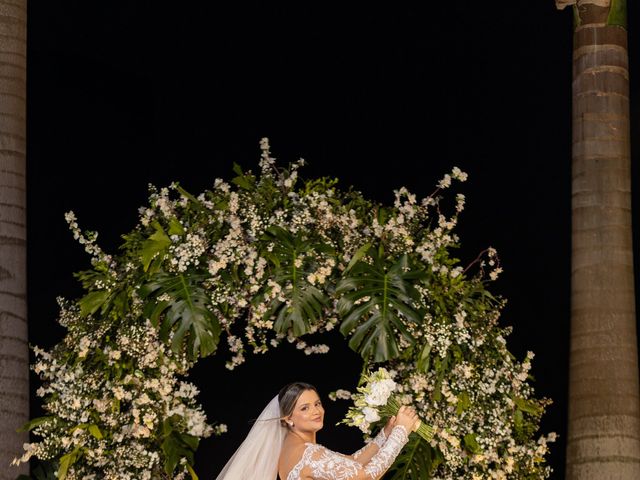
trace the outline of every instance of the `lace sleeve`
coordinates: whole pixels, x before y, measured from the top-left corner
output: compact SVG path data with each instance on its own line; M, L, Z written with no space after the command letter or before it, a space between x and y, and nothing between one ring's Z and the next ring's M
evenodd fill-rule
M375 445L379 450L383 446L387 438L384 432L384 428L380 430L380 431L372 441L368 443L351 455L351 458L356 459L356 460Z
M376 479L381 477L392 464L408 440L408 433L405 427L401 425L396 425L392 430L387 440L377 453L364 468L365 473L367 474L366 479Z
M395 426L384 444L365 466L347 456L332 451L318 444L308 444L301 460L287 476L287 480L298 480L310 476L315 480L377 480L386 472L408 440L407 430L402 426Z

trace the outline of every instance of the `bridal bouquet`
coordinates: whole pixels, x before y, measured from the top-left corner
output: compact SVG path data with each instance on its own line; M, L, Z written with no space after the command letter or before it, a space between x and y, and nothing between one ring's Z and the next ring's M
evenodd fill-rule
M382 420L386 421L389 417L396 416L402 404L395 393L397 385L385 368L380 368L372 374L361 376L361 386L357 387L357 392L351 396L355 406L349 409L344 420L340 423L358 427L363 432L369 434L371 424ZM418 425L414 430L423 440L430 441L434 434L433 428L420 420Z

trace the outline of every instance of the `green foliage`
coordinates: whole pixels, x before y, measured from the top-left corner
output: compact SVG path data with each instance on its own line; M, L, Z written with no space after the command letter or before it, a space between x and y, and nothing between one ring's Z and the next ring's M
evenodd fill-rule
M263 239L274 247L270 251L265 249L262 253L270 262L273 269L272 275L277 284L286 286L281 293L285 300L274 299L264 317L268 319L275 315L275 330L280 333L287 333L290 329L296 337L308 333L311 328L321 317L324 309L328 302L327 296L323 291L309 283L306 278L314 269L315 265L305 259L305 255L314 252L333 254L331 247L325 244L305 239L302 233L294 235L278 226L271 226L266 231Z
M19 432L25 432L30 431L39 426L47 422L51 421L55 417L51 416L41 416L43 417L38 417L31 419L16 430Z
M163 272L159 272L140 288L141 297L148 300L145 313L155 326L160 325L161 340L169 341L171 331L173 334L170 340L172 349L177 352L185 346L190 359L196 359L199 355L205 357L215 352L220 337L221 329L219 321L212 309L206 292L202 285L204 279L202 275L193 274L188 276L181 274L171 274ZM160 299L164 296L168 299Z
M143 243L140 255L144 272L147 271L152 261L157 255L166 250L171 243L170 238L165 233L161 225L157 222L153 222L153 226L155 227L155 232Z
M58 480L63 480L66 478L69 468L74 465L81 455L81 447L78 446L68 453L62 456L60 459L59 467L57 475Z
M467 392L462 392L458 397L458 402L456 408L456 413L459 415L463 413L464 411L468 410L471 405L471 403L469 395Z
M478 443L475 434L466 434L463 438L464 445L467 451L473 454L481 451L480 445Z
M538 429L539 422L544 412L544 407L540 403L533 400L514 397L512 398L516 407L513 412L513 422L514 436L518 441L522 442L534 435Z
M238 175L232 179L232 183L236 185L245 190L251 191L255 189L255 177L250 174L245 174L242 169L241 166L234 162L233 165L233 171Z
M171 479L182 458L186 459L189 465L193 465L194 461L194 454L198 447L199 443L199 438L194 436L182 433L174 426L180 419L176 416L165 419L162 426L161 443L161 448L164 455L164 471ZM193 480L197 480L198 477L190 466L189 470Z
M148 206L140 209L140 223L125 236L118 255L106 255L94 243L97 234L81 232L71 211L67 216L71 229L92 256L92 268L76 274L86 292L78 301L62 303L60 322L70 331L64 341L42 356L37 370L49 384L44 393L48 416L31 420L24 428L44 437L37 454L54 461L52 469L33 470L37 480L64 479L68 473L89 477L108 467L94 459L112 454L115 471L131 468L134 479L143 473L162 478L188 473L197 480L193 465L200 438L213 432L185 381L179 380L198 359L215 354L223 333L234 356L227 364L230 369L242 363L247 345L260 353L286 338L304 350L308 346L299 337L339 327L350 347L365 359L364 369L375 362L387 362L410 401L422 406L425 425L437 426L435 447L414 435L388 474L395 480L453 476L443 459L452 457L456 475L470 456L483 454L495 432L477 433L495 417L482 416L499 405L518 445L531 445L546 403L532 398L530 388L510 391L516 362L505 348L496 321L502 302L487 291L483 266L475 278L466 272L481 256L464 270L449 251L458 246L453 230L464 202L458 197L455 214L447 218L435 192L420 202L404 188L397 192L393 206L383 206L366 199L354 189L338 190L337 179L326 177L299 182L296 171L302 163L277 168L264 141L259 175L234 164L231 185L216 179L213 189L194 196L175 183L170 188L152 189ZM461 373L467 366L500 370L503 391L482 396L476 386L482 382L479 372ZM522 453L514 469L523 478L545 478L544 466L531 465ZM436 192L467 176L456 168L439 183ZM73 443L58 441L72 432L78 435ZM78 396L70 406L67 395L71 390ZM482 343L473 343L471 335L482 336ZM115 452L127 459L119 464Z
M371 255L372 263L356 257L356 261L338 283L336 290L337 295L342 294L338 303L338 311L343 319L340 330L345 336L352 334L348 344L352 349L360 353L363 358L379 362L398 357L400 353L396 331L412 344L415 340L406 326L407 322L418 323L423 319L419 307L419 294L413 285L415 281L424 277L424 273L418 269L411 270L409 258L406 254L397 259L385 257L382 249L369 248L365 251Z
M110 292L106 290L98 290L96 291L92 291L85 295L78 303L80 307L82 316L88 316L94 314L98 309L102 308L110 297Z
M430 343L426 343L422 348L418 357L416 360L416 367L424 373L428 372L431 364L430 362L431 358L431 351L432 347Z
M431 478L433 472L443 460L442 455L421 439L418 435L412 434L407 444L395 461L392 470L388 476L390 480L427 480Z
M33 468L31 472L31 476L27 475L19 475L15 480L56 480L59 478L55 475L58 469L54 463L43 461L45 462L40 462Z

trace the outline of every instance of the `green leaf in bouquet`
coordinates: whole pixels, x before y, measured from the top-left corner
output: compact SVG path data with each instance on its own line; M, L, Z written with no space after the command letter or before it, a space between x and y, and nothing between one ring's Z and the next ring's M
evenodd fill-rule
M415 341L406 326L406 322L421 323L423 316L418 307L419 294L413 284L425 275L420 270L411 270L407 254L397 259L386 259L379 249L372 249L366 245L359 250L359 258L344 275L336 287L336 294L342 295L338 302L338 313L343 317L340 330L344 336L351 334L349 344L352 349L359 352L363 358L371 357L375 363L399 357L400 351L395 329L411 344ZM366 252L372 256L372 263L362 260Z
M195 359L198 355L205 357L215 352L221 331L221 327L217 317L213 312L209 303L209 298L202 284L202 276L195 274L188 277L181 274L173 275L162 272L154 275L149 282L140 288L140 295L149 302L144 310L150 314L151 321L157 323L161 321L161 336L168 337L168 333L173 331L171 346L174 351L179 351L185 344L190 358ZM169 295L170 301L156 301L157 297L164 294Z

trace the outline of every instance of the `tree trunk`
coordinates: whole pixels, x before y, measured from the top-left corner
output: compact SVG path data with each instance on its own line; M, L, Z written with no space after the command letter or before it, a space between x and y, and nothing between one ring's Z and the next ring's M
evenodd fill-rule
M579 480L640 479L640 392L639 388L632 243L630 167L628 62L625 0L612 0L609 6L598 6L592 1L578 1L576 6L573 58L573 124L572 213L571 337L566 478Z
M19 469L10 466L11 460L22 455L22 444L28 440L27 434L17 433L16 429L29 419L29 402L28 337L26 313L26 96L26 27L27 9L26 0L0 0L0 480L14 480L19 473L28 473L28 466L24 465Z

